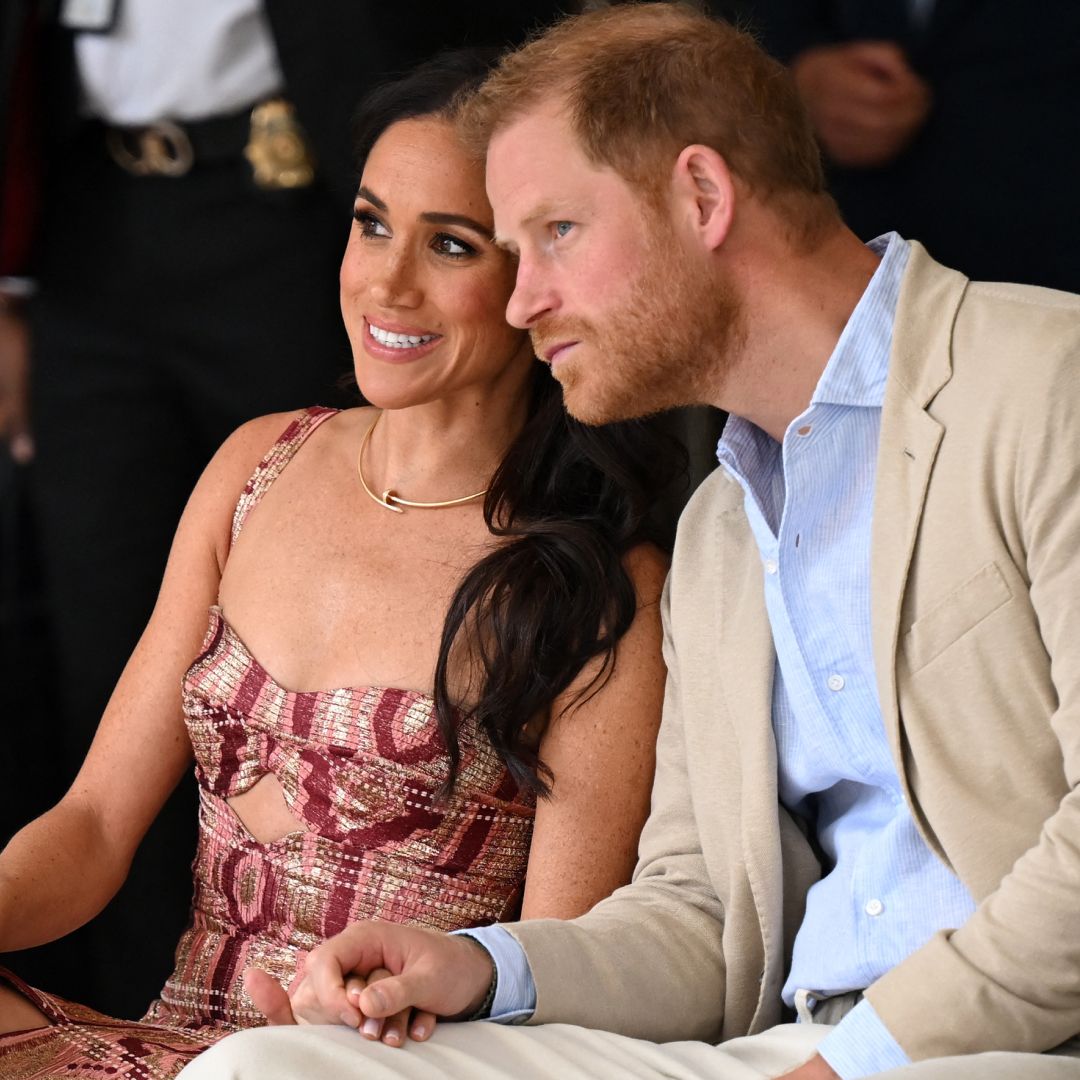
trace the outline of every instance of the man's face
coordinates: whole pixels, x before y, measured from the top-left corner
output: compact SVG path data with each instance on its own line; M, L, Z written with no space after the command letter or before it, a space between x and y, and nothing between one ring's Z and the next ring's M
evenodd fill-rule
M588 423L606 423L712 399L711 384L737 321L738 305L708 259L681 235L664 198L648 199L611 169L592 165L556 107L544 105L495 133L488 151L487 185L494 212L496 237L519 255L516 288L506 311L510 323L529 330L538 356L551 364L553 375L562 385L566 407L573 416Z

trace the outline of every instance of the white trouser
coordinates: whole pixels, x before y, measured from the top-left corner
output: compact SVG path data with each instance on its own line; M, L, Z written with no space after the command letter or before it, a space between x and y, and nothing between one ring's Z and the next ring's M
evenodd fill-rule
M354 1030L342 1027L308 1026L255 1029L230 1036L182 1070L181 1080L438 1080L611 1080L615 1078L650 1080L772 1080L807 1060L831 1028L824 1024L790 1024L716 1046L693 1041L657 1044L604 1032L560 1024L526 1027L481 1023L439 1025L431 1041L396 1050L364 1039ZM1080 1059L1043 1055L990 1053L921 1063L879 1075L882 1080L1080 1080Z

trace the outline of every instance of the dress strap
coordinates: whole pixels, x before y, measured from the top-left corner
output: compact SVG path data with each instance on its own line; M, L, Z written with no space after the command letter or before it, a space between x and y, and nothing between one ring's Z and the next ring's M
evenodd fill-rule
M231 542L235 543L250 513L308 437L325 421L339 412L336 408L312 407L305 410L292 420L256 467L240 495L233 515Z

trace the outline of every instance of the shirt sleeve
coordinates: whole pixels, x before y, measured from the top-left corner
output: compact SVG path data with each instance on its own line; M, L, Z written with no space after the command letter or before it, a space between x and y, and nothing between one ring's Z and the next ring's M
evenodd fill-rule
M856 1080L888 1070L912 1064L910 1059L893 1037L878 1016L870 1002L864 999L818 1044L818 1052L842 1080Z
M535 1010L536 1002L536 989L529 964L521 945L501 926L494 924L489 926L454 932L470 937L488 952L495 966L497 978L497 985L489 1020L505 1024L522 1023L530 1018Z

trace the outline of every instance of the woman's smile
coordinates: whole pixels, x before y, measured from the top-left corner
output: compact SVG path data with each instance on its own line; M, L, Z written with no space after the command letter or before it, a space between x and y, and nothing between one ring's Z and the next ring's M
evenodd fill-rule
M365 329L364 346L370 354L377 358L396 363L408 362L429 353L439 345L443 339L441 335L383 320L374 323L370 318L364 317Z

